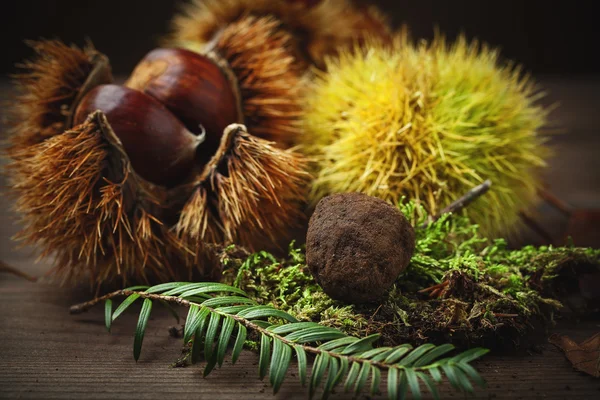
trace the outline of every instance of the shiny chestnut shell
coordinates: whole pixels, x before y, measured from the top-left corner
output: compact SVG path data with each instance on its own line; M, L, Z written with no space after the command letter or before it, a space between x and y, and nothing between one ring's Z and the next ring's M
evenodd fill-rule
M231 82L222 69L210 58L188 50L175 48L158 48L147 54L134 70L125 85L140 91L156 99L166 106L192 133L199 134L206 129L206 140L203 145L206 155L214 155L219 145L225 128L232 123L241 122L239 101Z
M162 186L171 187L181 183L191 172L195 165L196 151L201 139L189 132L181 122L163 105L155 99L141 92L118 85L111 84L98 86L85 95L77 107L74 119L74 125L83 123L91 112L99 110L105 114L110 125L121 142L135 172L148 181Z

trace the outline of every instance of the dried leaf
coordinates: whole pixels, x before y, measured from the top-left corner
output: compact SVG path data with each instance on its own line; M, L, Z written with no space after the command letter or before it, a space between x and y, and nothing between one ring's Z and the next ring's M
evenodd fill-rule
M600 379L600 332L598 333L579 344L575 342L566 336L556 335L558 334L552 335L549 339L550 342L562 350L575 369L593 376Z

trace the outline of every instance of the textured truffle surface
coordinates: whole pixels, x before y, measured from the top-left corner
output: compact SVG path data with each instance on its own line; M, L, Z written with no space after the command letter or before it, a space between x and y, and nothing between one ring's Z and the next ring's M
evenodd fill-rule
M333 298L351 303L362 303L380 300L398 276L408 265L414 251L415 239L413 227L399 210L383 200L360 193L333 194L321 200L318 204L310 220L307 236L306 250L307 262L310 271L326 293Z

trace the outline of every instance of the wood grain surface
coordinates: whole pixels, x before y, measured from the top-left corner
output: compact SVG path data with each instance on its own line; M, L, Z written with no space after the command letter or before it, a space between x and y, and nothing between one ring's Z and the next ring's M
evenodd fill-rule
M181 339L170 337L168 330L177 323L169 313L157 307L149 323L140 360L136 363L133 359L132 345L138 307L134 307L116 322L110 334L105 331L102 306L82 315L72 316L68 313L69 305L87 299L86 292L63 292L53 286L26 282L12 277L2 277L0 283L0 297L2 304L0 320L0 398L71 399L75 398L96 399L180 399L301 399L307 397L307 390L299 385L294 363L280 393L274 398L267 381L258 380L258 356L245 351L238 364L232 366L229 361L206 378L202 376L204 363L184 368L169 367L180 355ZM538 399L593 399L600 395L600 381L574 371L561 353L549 344L539 353L523 355L495 355L486 357L475 365L487 381L487 388L477 390L475 398ZM567 324L556 331L580 341L599 329L598 321L575 324ZM464 398L445 384L441 389L442 398ZM338 391L332 399L353 398Z
M13 276L0 274L0 398L56 399L293 399L307 397L307 390L300 385L293 365L279 394L273 398L268 382L258 380L257 354L245 352L236 366L227 363L207 378L202 378L203 364L185 368L170 367L180 354L182 340L171 337L168 331L176 322L166 311L157 308L149 323L141 358L137 363L133 360L132 347L137 308L130 310L114 326L110 335L104 328L102 306L78 317L69 315L69 305L91 298L85 289L66 290L50 283L31 283ZM600 137L598 130L600 123L600 81L564 81L548 80L543 83L550 93L549 103L560 102L560 107L553 115L553 121L566 131L554 140L559 150L551 162L546 179L552 192L576 208L600 208ZM574 371L564 356L549 343L537 352L523 355L496 354L487 356L475 365L482 373L487 382L487 388L477 390L474 399L600 399L600 381ZM4 194L0 200L0 255L2 260L30 274L40 275L49 269L50 259L35 263L35 248L15 249L10 237L19 229L10 210L10 200ZM560 321L555 331L581 341L600 330L600 321ZM558 236L566 229L565 219L548 207L540 206L541 223ZM466 398L446 385L441 388L442 398ZM331 398L338 399L352 398L338 390ZM588 234L588 240L597 240L598 230ZM7 88L0 83L1 94L6 97ZM539 238L531 235L530 242L535 243Z

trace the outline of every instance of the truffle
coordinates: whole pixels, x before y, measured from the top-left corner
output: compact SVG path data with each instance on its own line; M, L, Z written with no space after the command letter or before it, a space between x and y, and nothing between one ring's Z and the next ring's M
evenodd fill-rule
M411 224L399 210L384 200L359 193L333 194L323 199L318 203L310 220L307 235L306 250L307 264L316 281L331 298L351 303L365 303L380 300L397 278L407 267L413 254L415 246L415 233Z

